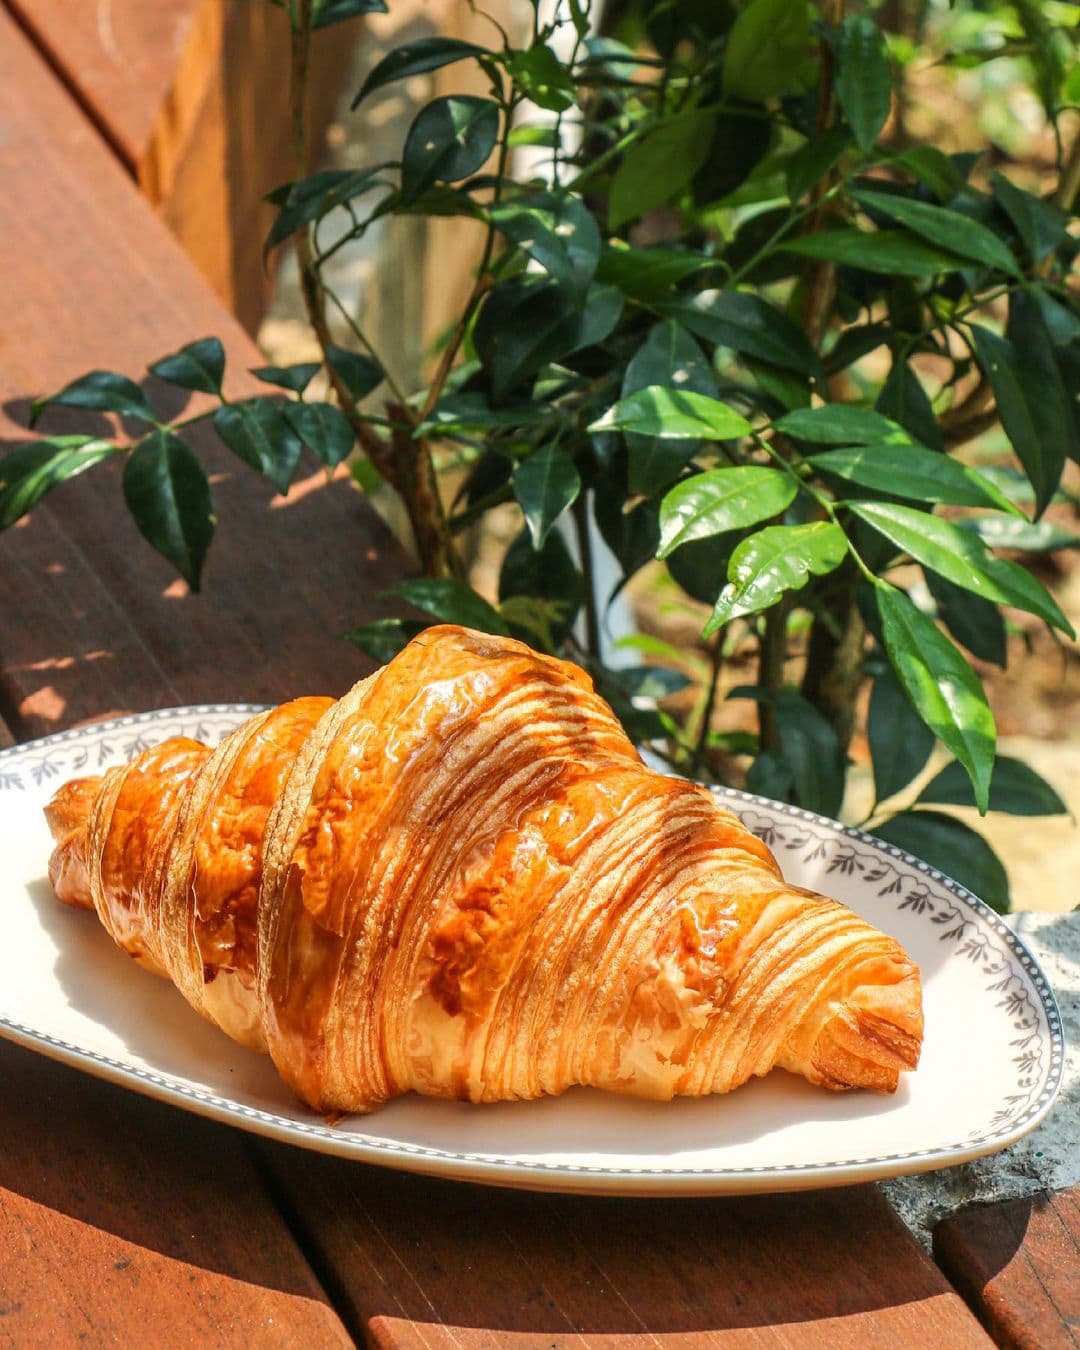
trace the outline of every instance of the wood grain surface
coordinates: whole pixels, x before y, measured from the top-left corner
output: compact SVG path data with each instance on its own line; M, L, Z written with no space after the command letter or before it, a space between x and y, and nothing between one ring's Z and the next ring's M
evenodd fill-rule
M1080 1346L1080 1186L1068 1190L1009 1202L965 1208L939 1225L934 1236L934 1255L999 1345L1034 1350L1060 1350Z
M0 641L0 712L20 739L108 713L194 701L261 701L314 692L340 693L370 669L370 662L338 636L343 629L389 611L376 597L410 569L410 562L360 494L341 478L329 485L311 460L286 500L203 430L190 438L213 478L219 521L201 595L193 596L137 532L121 500L118 465L105 465L58 489L28 520L0 538L5 590ZM6 183L34 183L0 229L0 273L5 277L5 317L0 345L0 452L31 437L25 425L30 400L97 366L140 378L148 362L196 338L216 333L227 345L231 392L267 391L246 374L262 357L220 304L12 19L0 10L0 178ZM41 431L108 426L97 414L47 413ZM185 392L147 381L152 399L163 410L179 408Z
M0 1079L4 1084L0 1127L0 1345L18 1347L91 1345L144 1346L345 1346L353 1343L249 1161L241 1135L55 1064L30 1051L0 1041Z
M450 1346L610 1347L643 1344L671 1346L987 1346L987 1336L874 1187L760 1198L644 1200L540 1195L424 1179L256 1142L272 1187L352 1333L388 1350Z
M291 178L288 99L283 96L288 70L288 26L285 13L262 0L3 0L50 62L56 75L79 103L219 297L249 332L254 332L270 298L274 274L263 266L260 247L274 215L264 198L272 188ZM313 146L317 147L337 103L363 23L355 20L314 35L309 119Z

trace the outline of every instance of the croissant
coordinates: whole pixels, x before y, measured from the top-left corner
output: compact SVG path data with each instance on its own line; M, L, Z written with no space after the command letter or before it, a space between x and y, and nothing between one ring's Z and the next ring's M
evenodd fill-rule
M338 700L305 697L254 716L213 750L189 739L170 739L102 776L68 782L45 809L56 843L48 871L59 899L94 911L115 941L143 965L172 979L191 1006L245 1046L266 1052L303 1102L320 1111L364 1111L406 1091L479 1101L533 1098L580 1084L657 1099L728 1091L778 1065L824 1087L896 1090L899 1072L917 1065L923 1028L919 971L898 944L835 901L785 883L770 851L702 787L648 770L582 669L509 640L444 625L424 631L396 658Z

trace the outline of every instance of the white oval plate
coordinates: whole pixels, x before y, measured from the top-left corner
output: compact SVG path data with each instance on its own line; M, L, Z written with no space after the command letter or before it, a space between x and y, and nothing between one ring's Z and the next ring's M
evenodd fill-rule
M0 1035L76 1067L183 1108L286 1142L386 1166L505 1186L646 1195L768 1192L847 1184L941 1167L1001 1149L1031 1130L1049 1110L1061 1082L1064 1040L1052 992L1032 956L1001 919L964 889L900 850L810 813L736 791L718 791L719 799L772 845L789 881L835 896L900 941L921 968L925 991L926 1037L921 1065L892 1098L868 1093L831 1094L779 1070L726 1096L657 1104L579 1088L558 1099L482 1106L405 1096L374 1113L328 1124L295 1101L265 1057L245 1051L197 1016L170 985L143 972L112 944L92 915L56 903L45 873L51 843L40 807L65 779L106 768L173 734L215 742L257 708L219 705L164 710L85 727L0 752L0 892L5 940L0 946Z

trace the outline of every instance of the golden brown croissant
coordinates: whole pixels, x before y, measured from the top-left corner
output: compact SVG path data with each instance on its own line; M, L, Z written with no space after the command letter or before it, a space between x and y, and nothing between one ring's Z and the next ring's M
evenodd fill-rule
M476 1101L530 1098L582 1084L659 1099L726 1091L779 1065L826 1087L896 1089L899 1071L916 1066L923 1032L919 973L898 944L834 901L784 883L770 851L699 786L648 770L583 671L512 641L448 626L425 630L396 659L338 700L303 698L252 718L212 751L192 740L169 740L123 767L65 785L46 810L57 843L49 873L60 899L93 908L115 940L145 965L172 978L191 1005L245 1045L266 1051L303 1101L320 1110L363 1111L407 1090Z

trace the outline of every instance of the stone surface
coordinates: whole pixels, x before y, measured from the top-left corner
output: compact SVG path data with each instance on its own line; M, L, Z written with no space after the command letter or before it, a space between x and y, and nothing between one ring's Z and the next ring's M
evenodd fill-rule
M1080 908L1066 914L1018 913L1009 919L1041 965L1058 999L1066 1042L1066 1064L1062 1091L1048 1118L1022 1140L998 1154L956 1167L882 1183L883 1191L916 1236L929 1251L931 1230L939 1221L965 1204L1013 1199L1045 1190L1055 1190L1080 1184L1080 953Z

